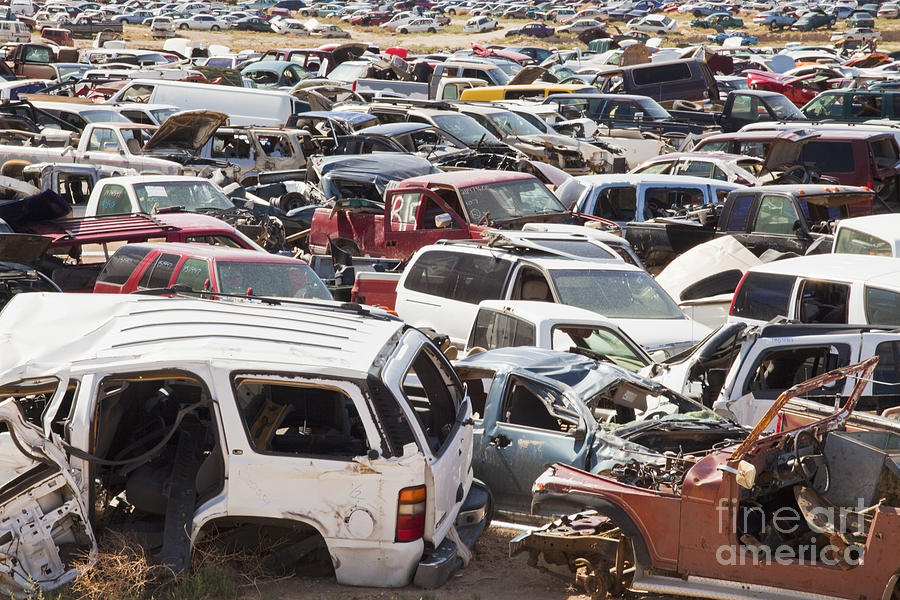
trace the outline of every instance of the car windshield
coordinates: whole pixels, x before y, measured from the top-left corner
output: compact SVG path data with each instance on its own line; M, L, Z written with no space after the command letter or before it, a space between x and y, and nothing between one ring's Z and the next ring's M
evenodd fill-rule
M672 119L671 114L663 107L651 98L637 98L636 101L643 113L645 118L652 119Z
M64 81L70 78L76 80L80 80L83 76L90 68L85 66L58 66L57 68L59 80Z
M533 135L543 133L538 128L516 113L507 111L503 112L498 112L487 114L486 117L501 131L508 135Z
M244 295L249 292L257 296L266 296L321 299L326 300L333 299L326 286L307 264L298 261L296 264L282 262L248 261L219 261L216 266L219 292Z
M131 121L117 112L112 110L88 110L78 113L80 117L89 123L102 122L117 122L130 123Z
M618 366L630 371L635 372L649 364L646 356L627 344L621 336L606 328L581 325L567 325L563 324L552 327L552 349L566 351L573 347L585 349L604 356Z
M682 319L684 315L675 303L645 271L633 271L590 269L558 269L549 271L561 303L593 311L610 318L651 319Z
M784 96L780 95L767 97L765 101L771 108L776 117L781 120L805 120L806 116L800 111L794 103Z
M493 144L497 144L502 143L498 139L471 117L467 115L457 114L449 114L445 115L437 115L433 117L435 124L443 130L458 138L468 145L475 145L480 143Z
M471 222L476 223L483 221L493 222L545 214L565 212L565 208L555 196L537 179L521 179L517 180L489 183L461 188L460 193Z
M149 213L155 212L162 208L175 207L181 207L187 211L221 210L233 208L233 203L211 183L204 181L161 181L159 182L134 184L134 190L142 211Z

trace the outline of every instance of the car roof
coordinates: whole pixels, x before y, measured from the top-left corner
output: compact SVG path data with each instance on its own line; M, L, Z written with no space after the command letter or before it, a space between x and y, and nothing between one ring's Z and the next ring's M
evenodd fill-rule
M628 185L635 185L644 183L682 185L713 185L735 189L745 187L738 184L720 180L692 176L636 173L620 174L587 175L574 177L578 181L592 185L602 185L620 183Z
M843 281L889 284L894 288L900 287L900 259L892 257L845 254L819 254L786 259L751 267L750 271L764 273L797 276L813 279L819 278Z
M892 241L896 239L900 234L900 214L894 213L889 213L885 214L871 215L842 219L838 224L839 228L846 227L865 232Z
M358 131L359 134L368 134L390 136L401 135L425 129L436 129L433 125L427 123L409 122L399 122L373 126L365 128Z
M548 310L547 302L519 300L486 300L479 303L479 307L511 314L517 316L534 323L539 323L545 321L575 323L581 324L588 323L594 323L612 328L619 329L613 321L595 312L579 307L562 304L554 304L552 310Z
M227 302L192 298L166 298L125 294L44 294L17 294L6 306L0 317L0 335L4 340L4 351L0 357L0 381L48 375L48 365L57 366L57 371L97 369L95 363L108 365L110 359L127 362L135 357L142 368L198 362L237 370L242 368L294 370L305 366L343 368L365 374L383 348L405 324L376 309L347 308L336 302L306 300L295 304L284 302L276 306L250 301Z
M145 248L167 253L176 253L194 257L211 258L217 260L223 260L247 262L263 262L293 264L307 264L303 261L294 257L260 252L255 250L202 243L155 242L127 244L124 248Z
M533 175L521 172L507 171L498 171L483 169L475 169L466 171L447 172L414 177L404 180L400 183L401 187L414 184L423 186L434 185L444 185L461 188L509 181L526 180L532 180L539 181Z

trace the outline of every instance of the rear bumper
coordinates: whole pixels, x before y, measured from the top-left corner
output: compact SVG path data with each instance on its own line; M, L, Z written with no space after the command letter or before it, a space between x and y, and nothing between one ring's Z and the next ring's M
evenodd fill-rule
M473 480L472 485L455 521L454 528L458 534L458 538L467 548L472 549L490 521L491 502L490 493L486 486L478 480ZM415 572L413 582L416 586L428 589L432 589L443 585L452 574L462 566L463 561L456 543L447 536L437 548L426 548Z

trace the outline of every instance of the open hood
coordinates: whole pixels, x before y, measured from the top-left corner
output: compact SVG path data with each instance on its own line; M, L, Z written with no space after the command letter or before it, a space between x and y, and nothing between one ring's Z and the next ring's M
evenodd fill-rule
M52 239L40 235L17 233L5 233L0 235L0 261L14 263L31 266L35 266L51 243Z
M368 45L364 43L353 42L340 45L331 50L333 62L336 65L345 61L357 59L367 51Z
M145 144L143 150L175 149L195 153L199 152L216 130L225 124L228 118L226 114L213 111L201 110L177 112L165 120Z
M534 65L523 67L513 78L509 80L508 85L527 85L537 81L542 81L552 83L556 83L560 80L545 68Z
M770 172L779 170L785 166L797 163L804 145L807 141L818 138L821 134L811 129L798 129L778 133L774 138L764 162L763 167Z

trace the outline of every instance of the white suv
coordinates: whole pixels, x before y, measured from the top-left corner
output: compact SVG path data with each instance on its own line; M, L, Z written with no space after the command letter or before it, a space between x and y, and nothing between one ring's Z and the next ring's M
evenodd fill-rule
M67 561L81 551L96 556L92 506L111 518L127 507L123 517L163 545L153 559L177 572L187 567L194 542L212 531L261 540L263 528L288 544L266 546L286 567L317 548L329 560L339 583L364 586L440 585L459 564L459 542L472 545L487 522L488 495L484 487L473 483L471 405L451 365L425 336L386 313L328 302L251 302L108 295L19 294L0 312L0 399L0 553L4 581L53 589L73 578L77 570Z

